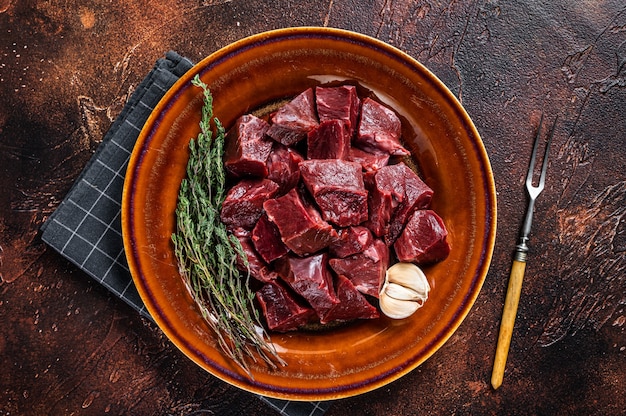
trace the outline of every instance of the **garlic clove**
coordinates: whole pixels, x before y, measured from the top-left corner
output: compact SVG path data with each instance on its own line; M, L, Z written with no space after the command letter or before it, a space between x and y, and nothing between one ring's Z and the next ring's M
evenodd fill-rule
M384 292L388 296L398 300L416 301L422 298L421 294L417 292L410 288L399 285L395 283L388 282Z
M382 286L379 295L379 305L383 313L390 318L398 319L402 319L411 315L424 304L428 297L430 286L426 277L419 267L411 263L405 263L401 262L395 264L388 269Z
M403 262L399 262L390 267L387 271L386 276L386 281L394 283L410 288L427 297L430 290L430 286L426 277L422 270L416 265L412 263Z
M382 312L387 316L393 319L403 319L408 317L412 315L420 306L417 302L400 300L387 296L384 294L379 297L379 305Z

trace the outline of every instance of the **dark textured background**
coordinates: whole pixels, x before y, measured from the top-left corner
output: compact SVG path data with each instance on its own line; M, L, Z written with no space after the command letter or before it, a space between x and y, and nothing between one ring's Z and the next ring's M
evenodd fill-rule
M353 30L379 38L407 52L431 69L463 103L481 134L492 163L498 192L498 234L492 265L482 291L467 319L443 348L411 374L375 392L335 402L327 415L492 414L625 414L626 404L626 168L626 6L623 1L512 1L303 0L266 2L261 0L201 1L68 1L0 0L0 323L0 414L185 414L202 410L206 414L275 414L263 402L204 373L172 346L159 330L42 243L38 234L39 226L58 205L133 90L159 57L170 48L196 61L234 40L265 30L300 25L331 26ZM543 108L550 120L559 115L546 188L538 201L531 239L531 252L504 383L497 392L488 386L511 258L526 201L522 186L533 135Z

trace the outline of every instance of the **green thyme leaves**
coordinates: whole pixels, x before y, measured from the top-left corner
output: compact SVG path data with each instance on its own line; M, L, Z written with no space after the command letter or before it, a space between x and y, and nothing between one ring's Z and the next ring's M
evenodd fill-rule
M225 184L226 178L223 162L225 131L220 121L213 116L213 97L207 85L196 75L192 81L193 85L203 90L203 102L200 132L195 140L191 139L189 146L190 154L185 177L180 187L176 212L177 229L172 238L180 272L191 295L200 309L206 321L215 333L222 351L251 375L247 360L261 357L270 367L275 368L277 363L285 365L269 342L269 337L260 323L258 311L253 305L254 295L248 284L249 274L241 273L236 266L237 257L247 258L238 239L229 233L220 219L220 211L225 195Z

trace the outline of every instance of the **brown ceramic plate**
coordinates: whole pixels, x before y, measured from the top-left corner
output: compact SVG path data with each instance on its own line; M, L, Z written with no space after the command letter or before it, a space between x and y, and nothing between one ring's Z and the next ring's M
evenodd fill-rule
M229 45L204 59L177 82L155 109L141 133L130 160L124 188L122 215L124 244L131 272L144 302L158 325L175 345L208 372L240 388L271 397L294 400L328 400L360 394L387 384L414 369L441 347L463 321L479 293L491 260L496 228L496 196L490 163L479 135L468 115L448 89L431 73L415 60L398 50L373 38L346 31L322 28L293 28L258 34ZM278 371L270 371L262 364L252 366L253 380L218 351L215 338L189 296L178 272L170 238L175 228L175 210L179 185L185 173L189 138L197 136L202 102L200 90L189 83L196 73L212 88L215 114L227 128L240 116L297 94L309 87L336 82L347 82L358 85L360 94L370 94L397 111L403 120L403 139L427 184L434 189L433 207L446 222L452 250L447 260L425 269L432 288L429 300L416 314L405 320L379 319L355 323L329 331L272 334L271 340L288 365Z

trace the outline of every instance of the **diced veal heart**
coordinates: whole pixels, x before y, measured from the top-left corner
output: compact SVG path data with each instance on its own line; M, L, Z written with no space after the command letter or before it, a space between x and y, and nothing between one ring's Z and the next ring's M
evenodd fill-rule
M279 143L275 143L274 147L270 153L267 161L268 173L267 178L275 182L279 185L279 195L283 195L298 184L300 177L299 163L305 159L297 152Z
M310 319L315 316L314 310L308 306L302 305L294 299L286 288L279 282L269 282L256 292L256 298L264 314L269 329L278 332L283 332L295 330L309 322Z
M261 258L254 248L250 235L250 231L239 228L233 231L233 235L238 239L246 256L247 266L242 258L238 256L236 260L237 269L245 273L249 272L252 277L262 282L267 282L275 280L277 277L277 273L269 268L268 266Z
M241 227L247 229L252 229L262 214L264 202L274 197L277 193L279 188L277 184L267 179L245 179L240 181L229 190L223 203L220 216L223 223L230 229Z
M259 219L252 231L251 239L254 246L259 255L268 263L270 263L288 253L288 249L281 240L280 233L276 225L269 220L266 214L263 214Z
M417 174L404 163L400 163L396 165L389 165L377 173L377 178L380 173L382 183L387 183L387 186L394 187L402 190L403 195L393 213L385 240L388 245L391 245L401 233L410 215L417 209L424 209L429 207L433 196L433 191L429 186L425 184Z
M348 85L344 85L336 87L316 87L315 91L317 112L320 122L336 119L343 121L346 129L348 138L352 137L357 124L360 107L360 100L357 94L356 87Z
M301 258L290 255L285 260L281 260L281 264L277 269L278 274L294 291L305 299L315 311L323 324L329 322L325 319L327 314L339 301L335 293L332 274L328 268L328 260L326 252L317 255Z
M340 304L335 305L326 315L326 320L331 321L346 321L358 319L374 319L379 317L378 310L368 302L366 298L357 290L349 279L342 275L339 275L336 280L336 294Z
M362 252L372 243L373 239L371 231L364 226L353 226L338 230L338 239L331 244L329 248L330 253L333 257L344 258Z
M277 226L284 244L295 253L301 256L309 255L328 247L333 240L337 238L337 233L332 226L323 220L315 208L305 203L300 196L298 190L295 188L279 198L267 200L263 205L269 219Z
M385 274L389 264L389 249L385 243L381 240L375 239L371 245L362 252L342 259L329 259L329 265L338 275L342 275L350 279L353 285L362 293L378 298L380 288L384 280Z
M400 261L413 262L420 264L426 264L440 261L446 258L450 251L450 247L447 241L447 230L443 221L433 210L416 210L407 223L401 235L395 242L393 246L397 256Z
M267 132L270 137L276 141L284 145L289 146L294 144L305 138L308 133L319 124L316 114L315 107L315 101L313 89L309 88L297 96L279 109L270 117L271 121L271 125Z
M400 144L401 127L401 123L398 117L393 111L379 103L368 97L363 100L361 107L361 114L357 134L355 140L355 145L365 150L375 153L385 153L398 156L409 155L409 152Z
M226 136L226 146L224 160L224 165L229 172L236 177L249 176L265 177L268 173L266 163L268 157L274 143L264 135L269 128L269 124L265 121L252 115L244 115L239 118Z
M355 147L351 147L350 150L348 160L355 162L360 163L363 169L367 172L373 172L387 165L389 161L390 155L388 154L376 154L364 151Z
M348 159L350 152L350 139L344 121L335 119L323 121L314 129L307 134L307 159Z
M366 224L376 236L385 236L385 242L390 246L400 233L409 216L414 210L428 207L432 199L433 191L420 179L418 175L403 162L393 165L388 165L373 173L366 174L366 187L369 191L368 204L370 216Z
M362 224L368 218L367 195L364 185L361 167L359 163L332 159L327 160L308 160L300 163L300 169L303 182L319 207L325 220L333 223L340 227Z

